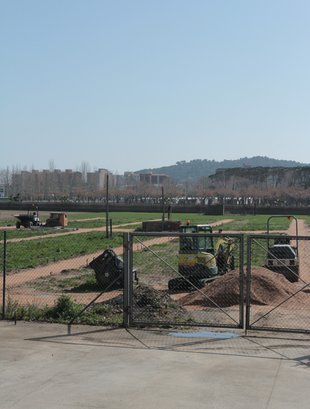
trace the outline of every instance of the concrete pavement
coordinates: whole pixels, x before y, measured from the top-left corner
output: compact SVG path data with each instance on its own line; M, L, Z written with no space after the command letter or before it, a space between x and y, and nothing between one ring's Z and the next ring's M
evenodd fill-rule
M217 339L203 332L197 337L182 337L182 331L175 335L175 331L163 330L132 330L77 326L72 327L72 336L67 336L67 326L35 323L16 323L1 321L0 326L0 409L43 409L98 408L171 409L176 408L249 409L308 409L310 400L310 336L257 334L247 337L241 336L225 339Z

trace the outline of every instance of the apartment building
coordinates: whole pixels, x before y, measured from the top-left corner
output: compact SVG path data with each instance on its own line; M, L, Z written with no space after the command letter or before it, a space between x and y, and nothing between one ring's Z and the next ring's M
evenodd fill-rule
M140 173L142 174L139 174L139 178L140 182L157 186L165 184L169 179L168 175L162 174L144 173Z

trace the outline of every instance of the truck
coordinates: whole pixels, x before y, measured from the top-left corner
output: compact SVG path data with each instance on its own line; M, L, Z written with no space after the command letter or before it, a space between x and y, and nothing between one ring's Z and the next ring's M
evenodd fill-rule
M49 216L45 223L41 223L39 216L38 211L32 212L28 211L27 214L19 214L13 216L17 219L16 224L16 228L19 229L22 227L26 228L41 227L64 227L68 226L68 215L64 212L56 211L50 212Z
M29 211L25 214L21 214L15 215L13 216L17 219L16 224L16 229L20 229L22 227L27 228L31 228L34 226L41 226L41 224L38 213L37 211L31 212Z
M285 233L278 236L274 239L267 238L267 253L265 263L265 267L274 272L282 274L285 278L291 282L299 282L299 269L300 265L299 260L298 237L298 225L296 217L292 216L270 216L267 221L267 235L270 235L270 223L272 218L279 217L287 217L290 221L292 218L295 222L296 236L297 237L295 246L292 244L289 236Z

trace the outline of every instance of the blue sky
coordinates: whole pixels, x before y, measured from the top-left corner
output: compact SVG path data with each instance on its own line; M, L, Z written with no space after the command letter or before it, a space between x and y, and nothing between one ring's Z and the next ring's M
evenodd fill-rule
M190 0L83 0L0 0L0 119L1 153L0 167L48 168L53 160L55 167L77 169L82 162L87 162L91 169L104 168L119 173L169 165L181 160L204 159L224 160L260 155L309 163L310 105L310 55L309 51L310 29L310 2L306 0Z

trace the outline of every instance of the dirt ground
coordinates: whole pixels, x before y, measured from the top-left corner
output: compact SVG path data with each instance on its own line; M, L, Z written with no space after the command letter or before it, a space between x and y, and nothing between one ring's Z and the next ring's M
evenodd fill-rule
M306 316L310 316L310 288L306 287L301 294L295 295L296 291L310 283L310 240L303 240L299 242L300 270L300 283L289 283L283 276L273 275L268 287L268 279L264 280L260 279L271 273L262 268L257 273L253 273L254 280L252 299L253 307L251 311L251 320L261 319L262 315L267 314L263 321L265 326L270 321L275 320L275 314L269 314L273 307L277 307L277 317L290 317L292 327L296 322L296 315L293 311L306 310ZM199 319L211 319L229 323L231 316L238 318L239 285L238 274L233 275L225 274L220 286L220 278L217 286L209 286L195 294L178 294L171 296L173 300L177 301L188 311L192 313ZM89 262L103 252L90 254L70 259L14 273L7 276L7 286L9 290L9 297L21 303L52 305L61 293L56 293L41 291L32 287L31 282L43 277L53 277L61 279L69 265L71 270L76 270L87 267ZM76 302L87 304L99 294L94 292L75 293L70 291L70 295ZM303 220L298 220L298 235L309 237L310 229ZM112 291L103 295L96 301L100 302L106 301L119 296L123 293ZM294 236L296 233L293 221L286 233ZM76 232L71 232L68 234L77 234L86 230L104 230L104 228L97 229L81 229ZM148 245L158 244L158 238L148 240ZM228 219L212 224L216 226L232 221ZM290 299L281 307L277 306L285 297ZM114 249L117 254L122 254L123 248L119 247ZM142 249L141 245L135 245L134 250L138 251ZM309 320L302 315L302 320L308 324ZM162 243L170 238L161 238ZM223 318L223 314L228 316Z
M43 277L56 277L61 278L64 271L69 269L78 271L79 269L87 267L90 261L100 255L103 251L72 258L68 260L63 260L34 268L8 273L6 280L6 284L9 291L9 297L24 304L27 299L27 303L44 304L52 305L59 296L59 293L43 293L36 289L32 288L30 283L35 281ZM99 293L84 292L86 293L70 293L70 296L77 302L85 304L89 303ZM68 235L77 234L94 231L105 231L104 227L89 229L81 229L61 234ZM169 237L160 237L162 238L149 239L144 243L149 246L153 244L163 243L173 239ZM38 236L20 239L14 239L8 241L13 242L24 240L38 240L50 237L57 236L57 234L50 234L47 236ZM110 293L105 293L98 301L106 300L115 296L113 291ZM215 227L222 224L231 222L231 218L210 224ZM115 254L122 255L123 251L123 246L114 248ZM139 244L134 244L133 250L140 251L144 248ZM122 225L114 226L114 231L120 230ZM2 286L2 276L0 279L0 286ZM3 296L0 293L0 298Z
M300 278L298 282L294 283L289 282L282 274L272 272L264 267L252 267L251 272L251 282L249 304L249 325L254 328L268 328L306 331L310 331L310 240L300 239L298 245L300 264ZM217 322L233 324L234 319L237 323L239 310L235 310L240 301L240 284L238 271L232 271L219 278L213 284L193 293L183 294L178 298L181 305L191 311L204 312L210 316L207 318ZM298 220L298 237L309 237L309 228L303 220ZM292 223L287 232L291 236L296 236L296 225ZM248 302L245 295L244 303ZM246 281L243 286L246 287Z

